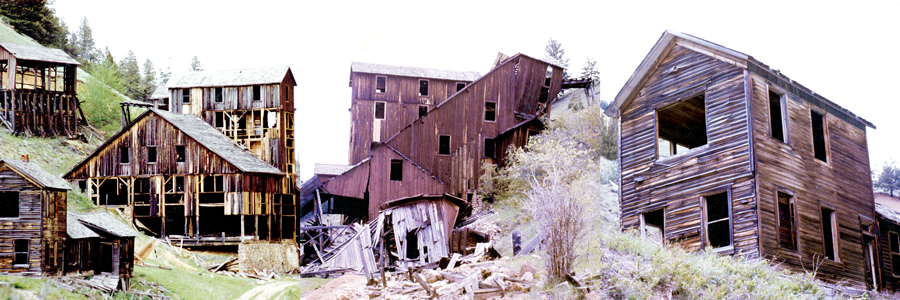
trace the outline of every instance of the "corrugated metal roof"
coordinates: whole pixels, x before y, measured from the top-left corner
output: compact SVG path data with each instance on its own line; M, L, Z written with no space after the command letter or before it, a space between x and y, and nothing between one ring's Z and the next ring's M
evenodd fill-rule
M470 71L466 72L412 67L386 65L357 62L351 62L351 72L392 75L401 76L421 78L467 81L473 81L482 76L478 72Z
M314 163L314 174L331 175L339 175L353 168L355 166L342 165L326 164Z
M68 237L72 239L97 238L101 236L92 230L81 223L76 215L71 212L67 212L67 225L66 232Z
M279 83L290 73L290 68L286 66L282 67L245 69L234 70L206 71L191 72L170 81L166 87L170 88L208 87L213 86L238 86Z
M80 63L63 51L63 50L39 46L35 46L4 42L0 42L0 46L1 46L12 54L18 59L62 63L67 64L80 65Z
M77 219L79 222L93 230L99 230L120 237L134 237L138 235L133 229L126 225L121 221L115 218L111 215L105 212L96 212L94 213L68 213L67 216L71 219ZM69 224L67 219L67 225Z
M32 162L28 162L17 160L6 160L0 159L0 165L5 163L45 188L62 189L67 190L71 189L66 181L59 177L51 174L45 171L39 166Z
M258 158L248 151L242 149L220 131L204 121L195 115L174 113L155 109L149 109L171 123L193 139L211 151L215 153L239 169L244 172L277 174L282 175L281 171Z

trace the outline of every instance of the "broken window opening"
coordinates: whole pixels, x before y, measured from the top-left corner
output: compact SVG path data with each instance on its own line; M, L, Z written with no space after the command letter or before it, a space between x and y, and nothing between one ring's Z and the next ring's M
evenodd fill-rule
M14 241L14 254L13 265L25 265L29 264L29 240L25 239L18 239Z
M891 258L892 272L894 276L900 276L900 236L897 232L891 231L889 232L890 254Z
M417 236L415 231L411 231L406 234L406 258L409 259L414 260L419 258L418 241Z
M679 101L669 106L657 110L658 154L658 158L666 157L685 152L690 149L702 146L707 144L707 135L705 105L705 95L700 95Z
M403 169L403 164L402 160L397 159L393 159L391 160L390 161L390 180L393 181L402 181Z
M223 102L223 88L221 87L216 87L215 90L214 100L216 103L220 103Z
M770 122L771 136L776 139L782 142L788 142L785 136L787 120L785 118L787 114L784 111L784 96L770 89L769 92L769 100Z
M428 111L428 107L425 105L420 105L418 108L418 117L420 118L426 115Z
M177 161L175 162L185 162L185 146L183 145L176 145L175 148L176 156L175 160Z
M643 237L647 238L651 241L660 245L664 244L664 209L659 209L641 214L640 232Z
M220 128L224 127L225 121L224 123L224 118L225 116L223 112L215 112L214 119L215 127Z
M464 89L466 85L466 83L462 82L457 82L456 85L456 91L458 92Z
M794 226L795 214L795 203L793 197L789 194L779 191L777 193L778 225L778 229L779 243L782 248L795 251L797 250L797 238L796 227Z
M148 164L152 164L157 163L157 147L155 146L148 146L147 149L147 162Z
M450 136L448 135L439 135L438 155L449 155L450 153Z
M484 157L487 158L495 158L495 143L494 139L486 138L484 141Z
M130 148L128 147L120 147L119 149L120 159L119 163L124 164L125 164L129 163L130 159Z
M704 197L705 218L706 240L706 245L714 248L720 248L732 246L731 209L728 192L721 192L721 193L710 195Z
M823 234L823 242L824 254L829 260L838 261L837 226L837 221L835 217L835 212L832 208L821 207L821 215Z
M0 192L0 218L19 218L19 192Z
M484 120L493 122L496 118L496 103L490 102L485 102L485 107Z
M376 87L375 89L376 93L385 93L386 91L386 77L384 76L376 76Z
M175 184L175 192L184 192L185 184L185 178L181 176L178 176L174 178Z
M190 104L191 100L190 98L191 96L191 91L188 87L188 89L182 89L182 104Z
M254 85L252 88L252 100L257 101L261 100L261 86L259 85Z
M82 192L84 192L87 188L87 181L85 180L78 180L77 182L79 190Z
M824 115L811 110L812 133L813 137L814 155L816 159L818 159L824 162L827 162L827 160L825 130Z
M386 111L386 106L385 102L375 102L375 109L374 111L375 119L381 119L381 120L385 119Z
M220 175L213 175L211 176L205 176L203 180L203 192L224 192L224 177Z
M419 82L419 96L427 96L429 95L428 80L420 79Z

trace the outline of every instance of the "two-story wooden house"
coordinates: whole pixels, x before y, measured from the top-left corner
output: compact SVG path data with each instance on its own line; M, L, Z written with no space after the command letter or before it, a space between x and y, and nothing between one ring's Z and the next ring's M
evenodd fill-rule
M4 42L0 42L0 123L15 134L21 134L41 136L55 136L62 135L74 138L78 133L78 115L79 103L76 97L76 74L79 63L62 50L43 47Z
M794 270L817 269L816 276L831 283L844 281L860 286L877 282L873 247L877 247L874 207L865 127L875 128L872 124L746 54L686 34L666 31L618 94L606 114L619 119L621 225L626 228L639 228L646 236L693 250L709 249L718 253L771 258Z

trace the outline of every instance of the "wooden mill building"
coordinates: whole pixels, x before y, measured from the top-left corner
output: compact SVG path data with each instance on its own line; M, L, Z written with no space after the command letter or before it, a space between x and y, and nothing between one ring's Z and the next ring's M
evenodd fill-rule
M374 147L364 158L355 157L367 151L351 148L351 160L360 159L353 167L339 175L321 183L321 192L337 200L343 200L367 207L367 214L361 218L371 220L378 216L381 205L392 200L418 195L438 195L447 194L464 199L471 198L477 188L483 163L499 163L508 146L522 146L529 135L544 128L539 117L549 113L549 106L561 89L563 68L556 64L521 54L517 54L497 63L491 71L458 89L451 83L462 79L448 80L442 89L429 82L429 93L433 102L416 102L413 107L426 103L427 112L401 117L413 119ZM380 86L377 80L363 80L377 75L361 75L355 64L351 72L351 84L354 88L354 99L365 99ZM354 125L351 140L370 135L370 129L361 127L369 123L377 101L355 101L353 109L364 111L359 113L371 117L359 117L359 124ZM400 82L415 82L419 79L397 78L397 83L386 85L385 94L400 95ZM417 110L394 109L408 114ZM400 101L399 97L384 100Z
M415 120L423 116L480 76L477 72L464 72L423 68L351 62L350 83L352 90L350 113L351 112L350 156L349 165L357 164L368 156L373 146L388 139L395 133Z
M78 62L61 50L37 46L25 45L6 42L0 42L0 123L13 133L31 136L65 136L72 137L78 134L78 118L79 104L76 95L76 79Z
M618 94L606 114L620 119L620 194L622 227L636 229L661 241L694 250L707 248L720 253L774 259L799 272L818 265L817 277L830 282L846 281L857 286L871 286L877 281L878 271L873 266L878 245L866 133L874 125L746 54L686 34L666 31Z
M67 182L56 176L49 174L34 163L27 161L27 155L23 161L17 160L0 159L0 274L18 274L34 276L47 275L53 276L61 274L63 270L63 249L66 238L67 190L70 189Z
M196 115L175 113L153 109L148 109L63 176L84 188L95 204L123 209L134 220L160 236L183 241L187 245L234 245L245 239L294 239L294 225L293 184L287 180L286 173L264 161Z

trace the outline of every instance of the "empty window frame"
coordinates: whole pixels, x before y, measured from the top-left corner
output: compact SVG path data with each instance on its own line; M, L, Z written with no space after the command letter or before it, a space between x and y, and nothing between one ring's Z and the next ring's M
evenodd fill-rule
M375 92L378 93L385 93L386 91L386 77L384 76L376 76L376 81Z
M148 146L147 149L147 163L149 164L153 164L157 163L157 147L155 146Z
M422 105L418 106L418 117L420 118L426 115L428 111L428 106L426 105Z
M485 138L484 141L484 157L487 158L495 158L495 140L490 138Z
M176 162L185 162L185 153L185 146L183 145L176 145L175 148L175 158Z
M124 164L126 164L130 162L130 147L120 147L119 150L119 163Z
M402 181L403 179L403 161L398 159L394 159L390 160L390 180L393 181Z
M374 109L374 115L375 119L381 119L381 120L385 119L386 111L386 106L385 102L375 102Z
M890 255L892 270L892 274L895 276L900 277L900 235L894 231L890 231L888 235L889 239L890 247Z
M485 105L484 120L492 122L496 120L496 103L492 102L485 102Z
M203 179L203 192L224 192L224 177L220 175L212 175L210 176L205 176Z
M19 192L0 192L0 218L19 218Z
M429 94L429 84L428 80L422 79L420 79L419 82L419 96L428 96Z
M770 123L770 131L771 137L785 143L788 143L787 134L788 132L786 107L785 96L769 88L769 101Z
M18 239L14 241L14 252L13 265L29 265L29 240L25 239Z
M190 104L191 100L191 90L189 89L182 89L182 104Z
M664 209L658 209L648 212L642 213L640 217L640 230L641 236L645 237L658 244L663 246L664 236Z
M826 150L827 146L826 142L825 123L825 116L815 111L811 111L811 122L813 141L814 154L815 158L820 160L827 163L827 154Z
M450 135L439 135L438 148L438 154L441 155L449 155L450 153L450 142L451 138Z
M257 101L261 100L261 86L259 85L255 85L253 86L252 87L252 100Z
M218 87L214 88L214 100L216 103L220 103L223 102L223 88L221 87Z
M796 223L796 206L794 198L791 194L781 191L776 191L778 223L778 234L779 244L781 248L794 251L798 250L798 237Z
M728 190L717 193L703 196L703 224L705 245L717 249L731 249L733 240L732 227L732 211L730 197Z
M658 142L657 140L658 158L661 158L678 154L694 148L702 146L707 144L707 136L705 106L705 96L701 94L662 108L656 111Z
M825 256L830 260L835 261L839 261L838 250L838 229L836 215L833 209L825 207L821 207L821 226L823 233L823 238L822 242Z
M464 89L466 85L466 83L462 82L457 82L456 85L456 91L458 92Z

